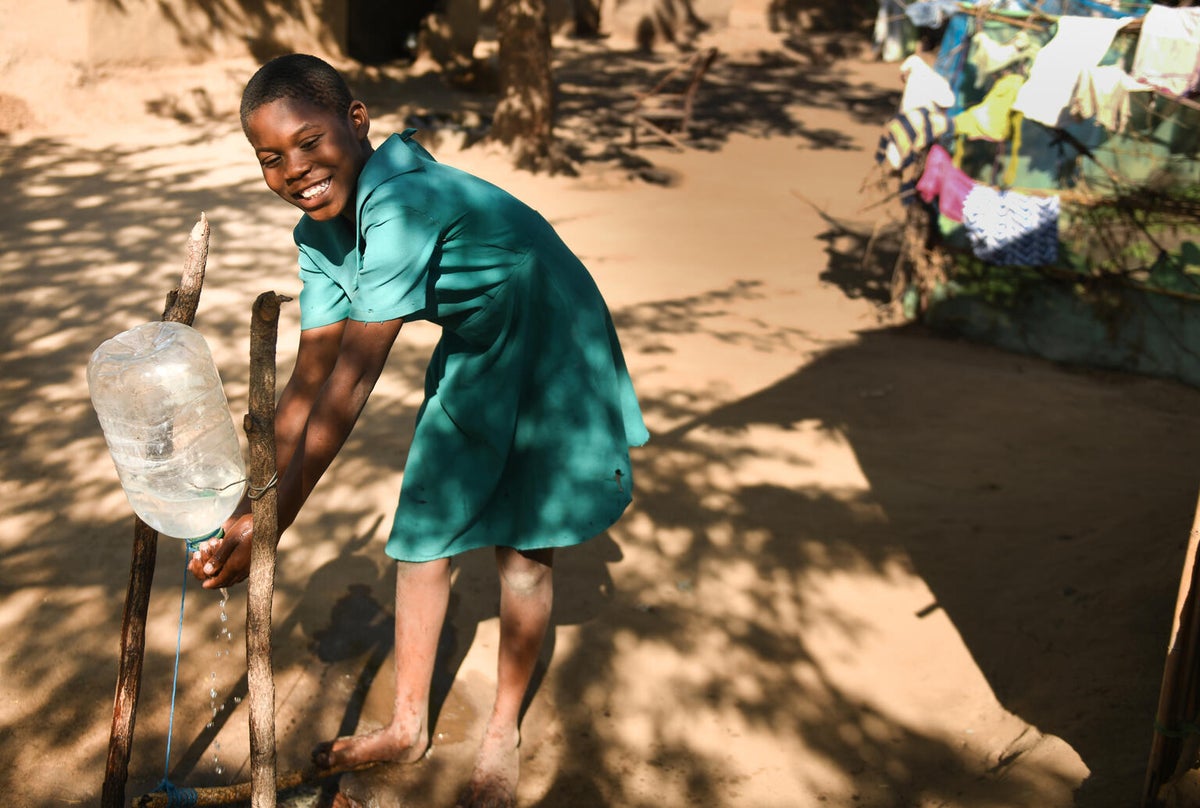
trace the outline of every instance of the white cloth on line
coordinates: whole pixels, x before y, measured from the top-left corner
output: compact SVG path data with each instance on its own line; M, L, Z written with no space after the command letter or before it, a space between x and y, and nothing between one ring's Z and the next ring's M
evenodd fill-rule
M1109 18L1064 16L1059 18L1055 35L1038 53L1031 66L1028 79L1018 94L1013 109L1023 113L1025 117L1051 127L1058 126L1073 95L1080 75L1085 68L1097 66L1110 48L1118 30L1130 22L1131 18Z
M1175 8L1154 4L1144 17L1130 73L1133 77L1150 85L1180 96L1200 86L1200 7Z
M899 109L901 113L924 107L948 108L954 105L956 98L955 93L949 82L920 57L913 53L903 61L900 67L901 76L904 81L904 88Z
M1094 119L1096 123L1111 132L1119 132L1124 129L1131 111L1130 92L1150 91L1150 87L1137 81L1121 67L1114 65L1089 67L1082 71L1069 107L1071 115L1081 119Z
M1009 43L999 43L984 31L979 31L972 37L968 53L968 60L976 69L974 85L978 89L985 85L993 74L1025 58L1034 56L1037 52L1038 48L1024 31L1018 32Z

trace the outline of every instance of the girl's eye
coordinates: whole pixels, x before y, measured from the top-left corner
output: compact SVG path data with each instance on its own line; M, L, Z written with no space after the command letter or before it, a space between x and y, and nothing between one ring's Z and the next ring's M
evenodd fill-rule
M277 156L270 156L272 157L267 157L260 160L260 165L264 168L272 168L276 166L281 162L281 158Z
M300 145L303 150L310 150L316 147L320 141L320 136L315 136L302 141Z

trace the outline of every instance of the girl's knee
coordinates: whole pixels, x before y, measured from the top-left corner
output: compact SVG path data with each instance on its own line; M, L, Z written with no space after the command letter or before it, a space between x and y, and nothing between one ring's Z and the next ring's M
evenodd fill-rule
M522 552L509 547L498 547L496 555L502 584L511 591L526 594L535 592L552 584L552 565L553 551L548 549Z

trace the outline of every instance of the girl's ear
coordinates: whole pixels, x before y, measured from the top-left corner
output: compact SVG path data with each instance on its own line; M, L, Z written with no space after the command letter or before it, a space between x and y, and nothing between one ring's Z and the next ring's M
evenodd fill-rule
M365 140L369 134L370 122L368 111L365 105L361 101L353 100L348 111L348 120L358 140Z

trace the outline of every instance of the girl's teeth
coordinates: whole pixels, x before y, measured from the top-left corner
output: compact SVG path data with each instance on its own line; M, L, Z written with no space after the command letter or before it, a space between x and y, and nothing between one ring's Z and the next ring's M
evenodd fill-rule
M327 180L306 190L301 193L301 198L309 199L324 191L329 186L329 181Z

